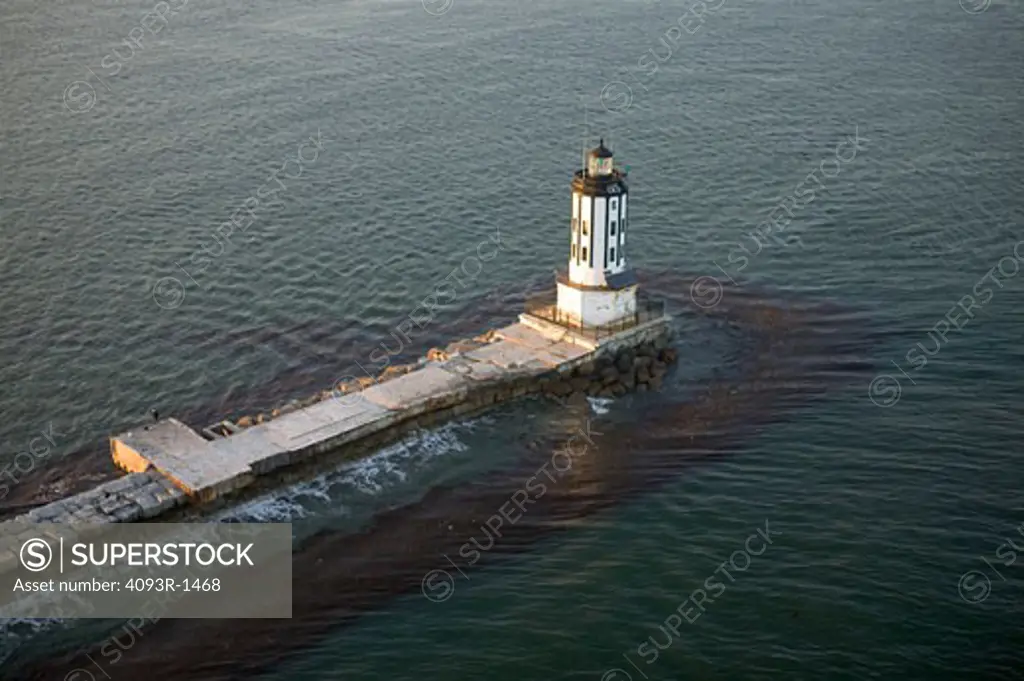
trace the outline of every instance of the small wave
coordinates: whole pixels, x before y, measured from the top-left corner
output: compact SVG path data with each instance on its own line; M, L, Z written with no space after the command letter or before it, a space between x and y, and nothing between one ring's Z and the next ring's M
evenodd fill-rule
M347 464L337 470L322 474L311 480L299 483L256 499L222 513L216 519L222 522L289 522L306 518L315 513L311 506L331 506L331 514L345 513L345 508L336 504L346 494L378 495L396 484L404 483L408 478L408 471L450 454L467 451L468 447L459 437L462 432L474 432L479 426L492 422L487 416L464 422L447 424L435 429L418 431L364 459Z
M436 429L416 431L408 437L381 450L373 456L353 463L325 475L329 488L337 486L356 490L362 493L374 495L379 494L396 481L400 483L407 480L409 469L423 466L436 459L454 453L467 451L468 447L459 437L460 433L475 430L479 421L470 421L462 423L447 424Z
M40 618L36 619L24 618L0 618L0 635L5 641L12 640L16 641L31 638L36 635L69 621L61 618Z
M610 410L610 406L613 404L614 400L610 398L594 397L587 397L587 399L593 412L598 415L602 415L607 414Z
M35 638L57 629L72 626L78 621L72 618L3 618L3 612L0 612L0 665L4 664L22 645Z
M276 495L255 499L214 518L220 522L238 522L242 523L255 522L288 522L306 517L308 513L303 505L293 498L280 497Z

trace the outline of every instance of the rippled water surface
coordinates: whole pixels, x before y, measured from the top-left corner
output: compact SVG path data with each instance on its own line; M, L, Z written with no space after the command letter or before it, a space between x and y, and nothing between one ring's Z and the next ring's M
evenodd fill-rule
M94 649L94 678L326 680L341 679L860 679L1019 678L1023 560L1003 542L1024 546L1019 455L1022 280L1024 7L1016 0L806 0L708 0L702 21L676 0L228 2L7 0L0 10L0 451L7 514L110 475L105 437L159 410L201 427L222 416L253 413L326 388L365 359L454 269L456 293L400 349L405 358L508 321L564 260L570 175L585 143L603 135L630 171L632 261L675 313L680 361L662 392L567 408L530 400L414 435L372 456L225 511L239 519L291 520L304 539L296 554L295 618L285 622L158 622L117 658ZM597 430L590 452L473 567L448 563L491 516L575 431ZM84 662L68 646L102 639L104 623L66 630L21 624L4 628L2 679L59 679ZM214 232L257 198L254 222L223 245ZM422 577L440 569L451 575L448 592L421 590ZM790 220L783 236L751 236L771 215ZM698 588L710 593L701 610L685 603Z

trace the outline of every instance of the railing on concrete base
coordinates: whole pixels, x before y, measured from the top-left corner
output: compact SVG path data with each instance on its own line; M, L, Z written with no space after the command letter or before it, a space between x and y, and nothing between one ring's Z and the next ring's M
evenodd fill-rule
M638 296L634 313L613 322L602 325L586 325L577 317L560 310L557 305L557 294L547 293L527 300L525 306L525 312L530 315L564 327L583 337L597 340L611 336L653 320L662 318L665 314L665 304L663 300L652 299L645 296Z

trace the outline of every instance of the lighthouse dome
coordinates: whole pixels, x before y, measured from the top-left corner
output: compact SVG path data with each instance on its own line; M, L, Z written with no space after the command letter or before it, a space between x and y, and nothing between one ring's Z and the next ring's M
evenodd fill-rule
M610 149L605 146L603 138L601 138L598 147L594 148L591 152L594 156L602 158L612 158L613 155Z
M602 137L598 147L590 150L588 154L587 174L591 177L607 176L612 174L613 170L613 154L605 145Z

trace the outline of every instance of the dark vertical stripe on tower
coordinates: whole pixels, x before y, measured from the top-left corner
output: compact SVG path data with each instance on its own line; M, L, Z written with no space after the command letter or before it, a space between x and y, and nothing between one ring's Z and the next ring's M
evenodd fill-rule
M582 249L588 237L588 233L583 228L582 220L581 219L580 232L580 243L578 250L579 264L582 265L583 263ZM584 201L586 197L585 195L581 195L580 199L580 203L581 217L582 215L582 209ZM587 221L589 222L591 218L588 214Z
M591 227L589 237L590 235L589 262L589 267L593 268L595 237L595 231L596 225L594 224L594 217L596 213L596 198L591 196Z
M585 231L583 227L584 214L583 209L583 205L586 197L581 193L578 200L579 206L579 213L580 217L579 228L577 252L577 264L582 265L582 249L586 238Z
M604 230L604 234L603 263L604 261L603 269L608 270L609 242L609 231L610 205L606 198L606 216Z
M617 264L622 262L623 258L622 249L622 244L624 225L623 217L624 205L626 200L627 192L624 191L620 196L618 207L618 219L617 242Z
M582 214L583 216L582 209L585 197L586 196L581 194L580 199L581 222L580 225L580 241L577 253L579 260L578 264L583 265L582 249L587 235L583 229ZM587 219L589 222L590 218L588 215Z

